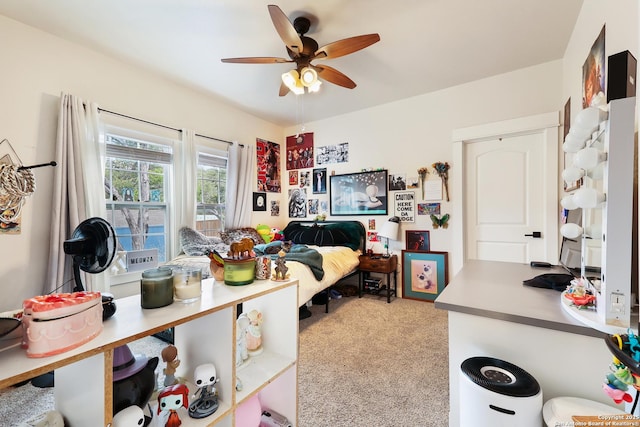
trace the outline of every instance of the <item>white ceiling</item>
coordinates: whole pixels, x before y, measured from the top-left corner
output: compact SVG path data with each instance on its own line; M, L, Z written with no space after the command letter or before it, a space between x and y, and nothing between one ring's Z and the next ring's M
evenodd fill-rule
M214 96L266 120L285 126L321 119L449 87L545 62L562 58L583 0L284 0L267 2L254 0L1 0L0 14L94 49L153 70L181 83ZM352 90L325 83L318 94L279 97L280 74L293 68L292 64L224 64L219 59L227 57L262 56L288 57L284 46L273 26L267 7L269 3L277 4L291 20L302 14L312 17L312 26L307 36L314 38L321 46L337 40L362 34L379 33L382 41L353 54L324 62L349 76L358 86Z

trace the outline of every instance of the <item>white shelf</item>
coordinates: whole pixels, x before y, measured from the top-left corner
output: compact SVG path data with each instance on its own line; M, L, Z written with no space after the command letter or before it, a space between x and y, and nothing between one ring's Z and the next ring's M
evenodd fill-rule
M232 427L236 407L249 397L260 392L277 405L268 407L286 415L297 426L298 288L297 279L284 282L258 281L246 286L228 286L210 279L203 281L203 296L196 302L185 304L177 302L165 307L154 309L141 309L139 295L116 300L117 314L104 322L104 329L96 338L75 349L61 354L43 358L28 358L24 349L9 341L0 343L1 347L12 347L0 352L0 388L4 388L52 370L56 369L56 384L54 391L57 409L74 425L108 425L111 420L112 349L175 326L175 343L181 363L176 375L191 381L195 367L203 363L214 363L220 380L216 387L219 393L220 408L212 415L202 420L191 419L186 412L181 417L184 426L211 426ZM255 308L263 313L263 354L251 357L245 369L244 387L241 393L235 391L235 339L237 308L240 303L245 313ZM287 396L286 401L268 398L269 394ZM193 385L189 388L191 396L197 389ZM157 369L161 370L163 365L161 361ZM85 384L93 384L88 390ZM81 388L86 391L76 393Z
M579 308L573 304L569 299L565 297L566 291L563 291L560 297L563 310L575 319L589 327L611 335L616 334L627 334L629 327L606 324L598 314L594 308ZM638 319L637 309L632 317L633 318ZM637 328L631 328L637 334Z

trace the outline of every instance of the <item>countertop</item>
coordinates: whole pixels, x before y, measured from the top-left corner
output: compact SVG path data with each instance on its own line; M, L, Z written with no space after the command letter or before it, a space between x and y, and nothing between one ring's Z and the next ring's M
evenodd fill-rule
M607 334L586 326L571 316L562 308L561 293L551 289L537 288L523 285L523 281L530 279L542 274L566 272L559 267L547 268L535 268L525 264L492 261L468 260L460 271L435 300L435 308L491 318L599 338L604 338Z

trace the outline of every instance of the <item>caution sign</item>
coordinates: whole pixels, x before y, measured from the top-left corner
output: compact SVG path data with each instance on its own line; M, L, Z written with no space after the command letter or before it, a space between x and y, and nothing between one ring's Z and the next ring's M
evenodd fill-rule
M399 217L401 222L415 222L415 193L411 191L406 192L394 192L395 210L395 216Z

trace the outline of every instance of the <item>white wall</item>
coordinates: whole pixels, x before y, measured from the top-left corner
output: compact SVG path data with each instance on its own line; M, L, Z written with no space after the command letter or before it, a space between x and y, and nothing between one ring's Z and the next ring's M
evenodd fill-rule
M335 170L336 174L358 171L363 168L386 168L391 173L405 173L409 176L417 176L417 169L438 161L449 162L452 169L458 166L452 162L452 130L459 128L554 111L558 110L562 100L562 61L555 61L423 95L333 118L306 124L306 130L314 132L315 146L331 145L343 142L350 142L350 163L328 165L328 172ZM434 230L429 216L416 216L416 223L403 223L401 234L407 229L430 230L431 250L449 252L449 265L453 266L462 255L453 251L452 238L455 230L462 227L462 218L451 217L448 228ZM371 217L359 216L352 219L359 219L367 226L367 218L376 218L377 227L389 217ZM404 241L392 242L391 249L397 253L404 248ZM451 202L442 201L442 213L451 213ZM296 134L297 128L286 128L287 135ZM451 201L461 196L450 192ZM455 182L451 181L450 190Z
M572 118L581 110L582 66L602 26L606 23L606 56L628 49L638 59L638 4L636 0L624 0L613 2L603 2L596 0L585 1L563 59L474 82L353 113L316 122L305 123L306 131L313 132L316 146L350 142L350 163L329 165L328 172L335 170L336 174L358 171L364 168L386 168L391 173L404 173L415 176L419 167L428 166L437 161L448 161L453 169L457 166L452 163L451 133L454 129L562 110L569 95L572 101ZM449 266L461 265L463 254L453 251L452 236L462 228L462 219L453 217L447 230L433 230L429 216L416 216L416 223L403 223L401 235L408 229L430 230L432 250L449 251ZM397 253L404 248L404 241L392 243L391 249ZM298 126L285 129L285 135L291 135L300 131ZM442 202L442 212L451 213L451 203ZM376 219L378 225L389 217L370 217ZM368 217L352 217L361 220L366 226ZM452 199L461 196L451 193Z
M0 74L0 140L5 138L9 140L24 165L53 161L60 93L67 92L98 103L102 108L178 128L188 128L204 135L255 145L255 138L259 137L278 142L282 134L281 128L232 108L211 97L176 84L142 70L0 16L0 55L3 59ZM49 225L53 172L51 168L34 169L37 183L37 190L26 202L22 216L22 231L20 235L1 234L0 241L3 251L0 267L0 289L3 296L0 302L0 312L21 307L22 300L42 293L48 255Z

